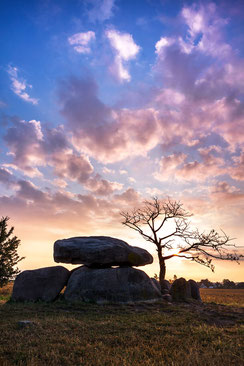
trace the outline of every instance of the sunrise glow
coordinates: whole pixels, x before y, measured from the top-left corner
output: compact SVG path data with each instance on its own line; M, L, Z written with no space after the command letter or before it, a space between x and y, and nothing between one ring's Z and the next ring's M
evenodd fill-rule
M158 272L156 248L131 230L122 225L121 211L139 207L144 200L153 197L179 199L193 216L189 218L193 227L197 227L201 230L222 229L240 246L244 246L244 58L243 1L146 1L95 0L77 1L3 1L0 6L1 47L0 64L1 85L0 94L0 216L8 216L17 236L21 239L20 254L26 257L18 266L23 270L55 265L53 258L53 244L55 240L73 236L104 235L116 237L146 249L154 256L154 263L142 268L152 276ZM177 255L168 261L166 278L180 277L221 281L225 278L235 281L243 281L243 264L215 261L215 273L200 265L177 257L180 249L174 248L172 253Z

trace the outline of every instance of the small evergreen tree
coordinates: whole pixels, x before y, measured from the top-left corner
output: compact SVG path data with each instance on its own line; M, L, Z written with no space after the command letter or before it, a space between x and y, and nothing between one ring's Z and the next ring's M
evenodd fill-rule
M15 268L16 264L25 257L19 257L18 252L17 254L17 249L20 244L20 240L16 236L12 236L14 228L12 226L8 232L7 227L7 221L10 219L7 217L2 217L0 220L0 287L5 286L12 277L20 272L18 268Z

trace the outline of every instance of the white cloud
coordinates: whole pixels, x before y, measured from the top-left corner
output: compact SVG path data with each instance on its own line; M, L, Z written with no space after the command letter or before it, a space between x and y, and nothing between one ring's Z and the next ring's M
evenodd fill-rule
M216 12L216 8L215 4L211 3L204 6L196 6L196 4L189 7L185 6L181 12L181 16L184 23L187 27L187 31L184 37L175 37L171 38L167 37L163 37L155 44L156 52L159 56L164 57L167 47L174 45L178 45L182 53L189 54L195 51L197 51L216 57L222 58L231 53L231 49L230 45L224 42L221 28L227 24L227 20L219 17Z
M31 120L28 122L34 126L34 131L35 129L36 136L38 140L43 140L43 134L41 126L41 122L39 121L33 120Z
M128 70L128 66L124 63L134 59L135 59L140 50L140 48L134 41L132 36L128 33L121 33L115 30L106 30L106 36L109 40L111 45L115 52L115 56L114 61L110 68L111 73L115 76L121 81L130 81L131 77Z
M89 19L93 22L97 21L101 21L102 22L112 17L113 15L113 11L115 0L87 0L87 3L92 5L92 7L88 12Z
M115 170L107 168L108 167L104 167L102 171L103 171L104 174L115 174Z
M9 66L8 71L8 73L12 82L11 88L13 92L17 95L22 99L35 105L38 104L38 99L34 98L31 98L29 94L26 91L27 88L32 88L32 85L28 84L27 84L26 80L18 78L18 68L16 67Z
M125 170L121 169L120 171L119 169L119 173L122 175L127 174L129 173Z
M74 46L74 50L79 53L90 53L91 50L90 45L91 41L96 39L95 34L93 31L87 31L89 32L77 33L67 39L70 45Z
M222 39L221 28L227 24L227 20L219 17L216 12L216 5L212 3L205 5L198 8L194 5L190 7L184 7L181 13L182 17L184 21L188 27L187 38L187 43L181 40L182 50L186 50L186 53L190 53L191 49L195 48L204 53L211 55L215 57L223 57L231 52L231 48L229 44L225 43Z
M170 46L173 42L174 44L174 40L170 38L166 37L161 37L159 41L155 44L156 51L154 51L158 54L161 54L159 53L163 52L164 48Z

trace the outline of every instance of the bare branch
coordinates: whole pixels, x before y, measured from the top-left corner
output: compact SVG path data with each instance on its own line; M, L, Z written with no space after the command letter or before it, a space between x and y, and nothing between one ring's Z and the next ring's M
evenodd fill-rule
M216 259L237 261L244 255L231 252L230 249L237 248L233 241L223 230L219 233L212 229L209 233L204 232L200 233L198 229L191 229L188 219L192 215L187 211L183 209L182 203L168 199L164 201L160 201L156 196L150 200L145 201L142 207L134 210L130 213L126 212L121 213L124 219L122 223L128 227L136 231L147 241L151 242L157 246L158 257L160 265L160 278L163 279L165 274L165 261L174 257L189 259L203 265L209 267L213 272L214 268L212 262L212 258ZM169 219L175 227L171 233L163 235L158 234ZM164 250L174 249L176 246L180 251L176 254L171 254L164 256ZM146 226L151 234L145 233L144 226Z

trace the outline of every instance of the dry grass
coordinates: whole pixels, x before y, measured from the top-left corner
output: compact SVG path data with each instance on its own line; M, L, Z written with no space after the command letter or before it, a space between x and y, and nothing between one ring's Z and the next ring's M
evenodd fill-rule
M0 304L4 303L9 300L11 295L13 286L13 282L10 282L10 283L3 287L0 287Z
M244 307L244 290L240 289L200 289L201 295L202 298L204 302L228 305L243 307Z
M151 305L147 304L134 306L99 305L82 303L73 305L68 304L63 301L49 304L43 303L9 303L2 301L0 308L0 327L1 331L0 346L0 366L16 365L37 366L76 366L81 365L88 366L130 366L148 366L164 365L175 366L240 365L244 363L243 352L241 348L243 336L242 309L209 303L203 306L195 305L166 305L162 303ZM18 320L33 320L33 326L22 328L18 327ZM0 290L0 296L8 296L10 288ZM203 296L207 295L205 290Z

